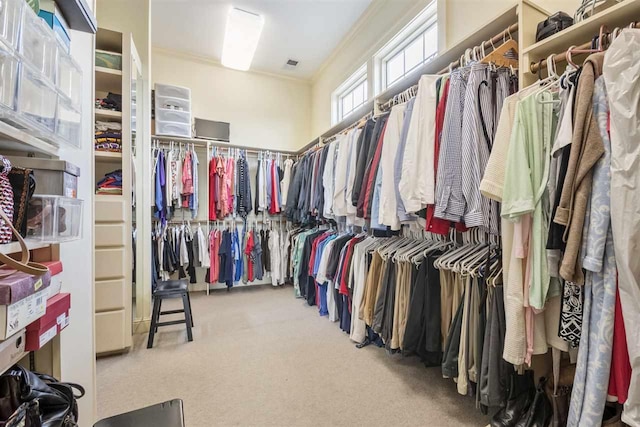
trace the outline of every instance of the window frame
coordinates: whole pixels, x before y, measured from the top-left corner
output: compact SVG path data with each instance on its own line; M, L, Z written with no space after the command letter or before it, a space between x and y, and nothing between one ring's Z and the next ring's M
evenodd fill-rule
M369 82L367 68L367 64L365 63L360 67L332 93L332 126L342 121L367 102L370 98ZM353 96L354 92L361 86L363 87L363 101L354 107L352 103L352 109L345 114L343 110L343 100L348 96Z
M422 65L428 62L439 54L439 40L437 2L434 0L426 7L408 24L401 30L382 48L374 55L375 83L375 93L376 95L392 87ZM406 49L415 42L419 37L423 37L423 57L422 61L407 70L406 65ZM397 78L391 82L388 82L388 63L400 54L404 54L403 63L403 73ZM426 56L427 45L425 36L432 28L436 36L435 45L435 50L431 55Z

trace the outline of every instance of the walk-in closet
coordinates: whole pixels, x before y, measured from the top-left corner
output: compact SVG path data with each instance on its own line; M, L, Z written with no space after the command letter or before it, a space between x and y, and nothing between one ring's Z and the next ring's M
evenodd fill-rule
M0 2L0 426L79 427L345 426L640 427L640 264L635 260L640 241L640 0L197 0L6 0Z

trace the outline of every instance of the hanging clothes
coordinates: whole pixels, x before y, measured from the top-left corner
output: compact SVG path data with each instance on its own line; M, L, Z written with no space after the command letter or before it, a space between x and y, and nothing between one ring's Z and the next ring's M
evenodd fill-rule
M193 153L187 149L182 165L182 188L181 201L182 199L181 207L185 208L189 208L191 206L189 204L191 196L194 192L193 169L193 165L191 157Z

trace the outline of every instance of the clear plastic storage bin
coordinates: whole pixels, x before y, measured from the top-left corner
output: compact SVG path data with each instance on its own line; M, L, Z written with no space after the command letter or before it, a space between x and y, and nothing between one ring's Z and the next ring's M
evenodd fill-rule
M4 49L0 49L0 110L11 110L11 111L15 110L15 100L17 88L18 76L18 69L19 63L16 57L12 55L12 53ZM0 111L0 115L4 114Z
M75 105L80 105L82 98L82 79L83 75L81 69L71 57L61 49L58 49L58 59L57 86L61 93L72 100L70 101Z
M57 47L57 42L52 29L28 7L24 8L19 47L20 54L24 60L35 68L53 83L55 82Z
M18 45L18 39L20 27L22 22L21 15L25 3L24 0L3 0L0 9L0 40L7 46L12 49L16 49Z
M191 125L187 124L170 122L160 122L156 121L156 135L171 136L178 137L191 138Z
M49 195L36 195L29 201L27 228L27 239L47 243L57 243L74 240L81 238L81 228L83 201L79 199Z
M24 62L20 66L18 90L17 103L16 107L20 117L26 125L36 131L40 132L42 137L50 136L53 137L55 130L55 122L58 99L57 93L54 88L41 74Z
M190 100L191 98L191 92L189 88L180 87L176 86L160 84L156 83L155 86L155 96L166 97L181 98L179 99Z
M172 97L160 96L156 94L155 98L156 100L155 106L156 110L161 109L168 109L177 111L191 112L191 105L190 101L185 99Z
M63 95L59 93L58 98L58 107L56 117L56 134L59 138L60 141L77 148L80 148L81 144L81 132L82 118L79 106L81 104L75 104Z
M191 125L191 116L190 112L168 109L157 108L155 111L156 115L156 122L170 122L181 123Z

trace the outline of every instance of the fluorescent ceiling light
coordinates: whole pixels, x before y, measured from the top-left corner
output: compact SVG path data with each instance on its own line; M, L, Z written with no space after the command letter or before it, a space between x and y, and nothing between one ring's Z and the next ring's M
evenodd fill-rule
M222 56L221 62L225 67L245 71L249 69L256 50L257 46L263 27L264 21L262 16L247 12L236 8L232 8L229 13L226 26Z

